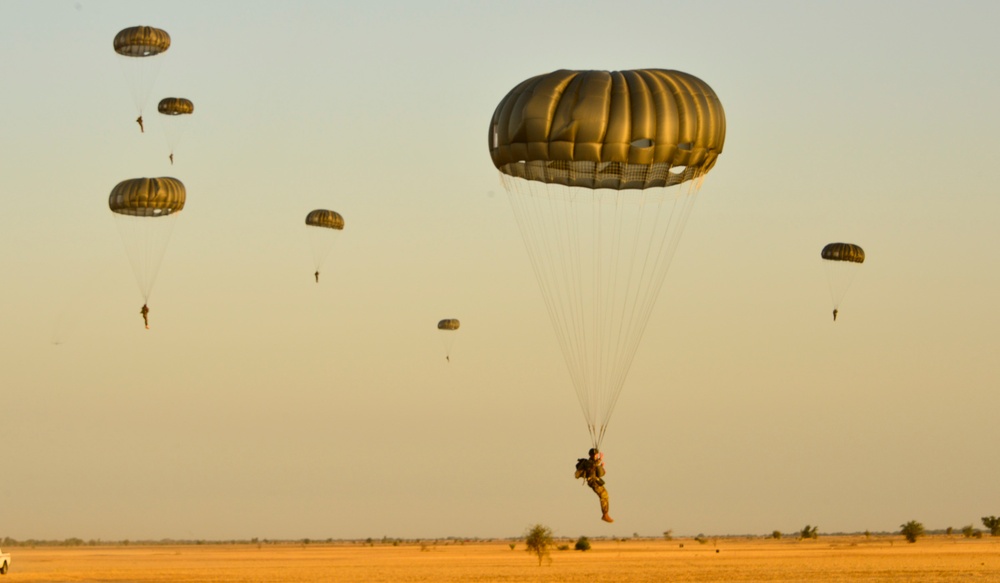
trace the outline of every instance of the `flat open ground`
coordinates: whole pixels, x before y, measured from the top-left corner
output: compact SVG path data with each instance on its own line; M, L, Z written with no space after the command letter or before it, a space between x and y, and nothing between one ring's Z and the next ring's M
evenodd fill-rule
M0 583L85 581L90 582L366 582L626 582L869 581L890 582L1000 581L1000 539L929 536L909 545L900 537L822 537L812 541L721 538L702 544L689 539L663 540L592 541L592 551L556 551L540 567L535 557L525 552L523 541L512 551L507 542L434 543L366 546L361 543L161 546L13 547L4 550L12 554L12 568Z

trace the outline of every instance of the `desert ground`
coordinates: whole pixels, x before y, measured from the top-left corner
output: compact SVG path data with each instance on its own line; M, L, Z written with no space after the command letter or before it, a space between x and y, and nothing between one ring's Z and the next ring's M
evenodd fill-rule
M363 542L104 546L56 547L11 547L12 568L0 583L39 582L325 582L622 582L685 581L714 582L788 581L793 582L856 581L901 582L1000 581L1000 539L937 535L925 537L910 545L899 536L852 536L824 536L811 540L722 537L700 543L691 539L659 539L593 540L591 551L555 550L540 564L521 541L511 550L509 541L480 542L434 541L368 545ZM557 541L572 550L574 540Z

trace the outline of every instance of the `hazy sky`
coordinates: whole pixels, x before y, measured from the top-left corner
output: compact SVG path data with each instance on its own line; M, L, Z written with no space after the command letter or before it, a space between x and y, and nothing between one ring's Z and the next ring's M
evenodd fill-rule
M913 518L929 528L960 527L1000 511L996 413L1000 408L1000 291L998 203L1000 4L995 2L599 1L254 2L0 1L0 192L5 205L0 220L0 537L88 539L515 536L538 521L565 536L793 532L810 523L825 531L893 530ZM573 463L589 446L588 435L506 196L486 148L490 115L509 89L526 78L557 69L631 69L648 67L684 70L711 84L725 106L728 130L724 152L703 187L604 441L614 525L600 523L597 497L572 477ZM189 192L150 301L152 330L144 331L138 311L142 302L106 199L119 180L144 176L176 176ZM144 135L111 41L120 28L155 25L172 36L147 107ZM858 243L868 254L834 324L820 249L831 240ZM315 207L338 210L347 223L317 286L303 216ZM172 166L154 104L163 96L187 96L197 106ZM449 365L435 324L446 316L462 319Z

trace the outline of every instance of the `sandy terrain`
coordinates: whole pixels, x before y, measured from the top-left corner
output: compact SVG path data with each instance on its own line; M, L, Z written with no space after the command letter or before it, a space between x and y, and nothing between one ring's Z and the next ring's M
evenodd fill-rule
M525 552L523 542L512 551L507 542L475 543L434 543L366 546L360 543L235 545L62 547L11 547L12 568L0 583L85 581L92 582L414 582L603 582L688 581L713 582L784 581L807 582L842 581L870 581L891 582L1000 581L1000 539L933 536L908 545L901 537L822 537L808 541L721 538L704 544L688 539L662 540L592 541L592 551L552 551L550 560L539 566L536 557Z

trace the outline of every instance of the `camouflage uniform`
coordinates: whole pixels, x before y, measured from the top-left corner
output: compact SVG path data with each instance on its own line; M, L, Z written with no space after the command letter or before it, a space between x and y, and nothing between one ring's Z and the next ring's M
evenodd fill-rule
M579 458L576 465L575 478L584 478L587 485L597 494L600 499L600 504L603 515L607 517L609 510L609 499L607 491L604 486L605 482L602 478L606 474L603 464L593 459Z

